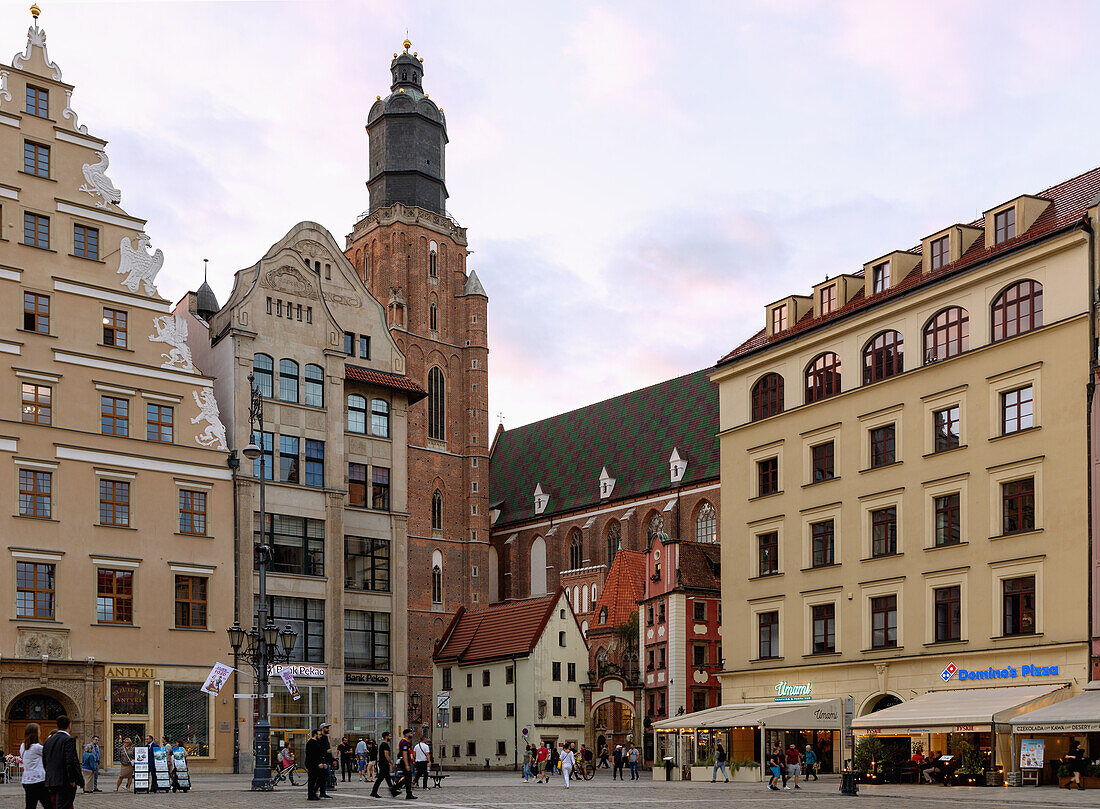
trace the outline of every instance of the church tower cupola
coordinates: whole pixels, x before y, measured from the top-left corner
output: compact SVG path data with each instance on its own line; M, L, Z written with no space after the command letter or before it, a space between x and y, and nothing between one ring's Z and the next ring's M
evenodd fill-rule
M403 52L394 55L391 65L391 93L385 98L379 97L370 110L366 127L369 135L369 173L368 186L371 211L397 203L422 208L438 214L445 214L447 194L445 183L445 147L447 143L446 122L442 111L423 91L423 61L415 52L410 54L411 41L405 39Z

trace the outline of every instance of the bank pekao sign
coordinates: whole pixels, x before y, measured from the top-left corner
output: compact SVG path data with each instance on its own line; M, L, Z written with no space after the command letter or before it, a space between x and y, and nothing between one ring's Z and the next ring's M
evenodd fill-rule
M812 684L807 682L803 684L792 684L785 681L781 681L775 685L775 690L777 694L775 701L797 701L808 700L812 698Z
M954 663L950 663L941 673L941 679L945 682L949 682L956 674L959 681L968 681L1006 679L1013 679L1025 677L1059 676L1059 666L1050 666L1022 665L1018 668L1013 666L1002 668L990 667L984 670L968 670L957 667Z

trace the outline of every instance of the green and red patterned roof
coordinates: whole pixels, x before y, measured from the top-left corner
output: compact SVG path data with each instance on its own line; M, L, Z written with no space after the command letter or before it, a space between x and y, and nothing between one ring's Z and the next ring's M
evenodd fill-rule
M540 518L671 489L669 458L675 448L688 464L681 486L719 478L719 457L717 437L719 414L717 388L708 378L711 369L704 369L498 434L490 459L490 507L502 511L493 529L534 518L533 494L538 484L550 499ZM604 466L616 482L609 501L599 501L599 477Z

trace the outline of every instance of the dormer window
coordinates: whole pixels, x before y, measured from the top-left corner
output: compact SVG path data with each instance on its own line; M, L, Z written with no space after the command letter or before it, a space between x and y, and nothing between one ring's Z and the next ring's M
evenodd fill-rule
M873 293L877 293L885 291L890 288L890 262L886 261L872 267L872 289Z
M944 236L931 242L930 246L931 260L931 269L937 269L947 265L950 261L950 236Z
M1016 225L1015 207L1011 207L994 215L995 236L994 243L999 244L1013 238L1016 234L1015 224Z
M822 288L820 293L821 315L829 314L837 309L837 287L835 284Z
M775 334L786 330L788 326L788 304L782 304L773 308L772 313L772 333Z

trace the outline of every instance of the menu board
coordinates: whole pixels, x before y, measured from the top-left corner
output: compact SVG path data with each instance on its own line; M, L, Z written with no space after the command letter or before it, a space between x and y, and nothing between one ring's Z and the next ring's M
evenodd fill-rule
M1023 769L1042 769L1044 765L1044 739L1021 739L1020 760L1020 767Z
M149 792L150 788L149 751L148 747L136 747L133 749L134 759L134 793Z

